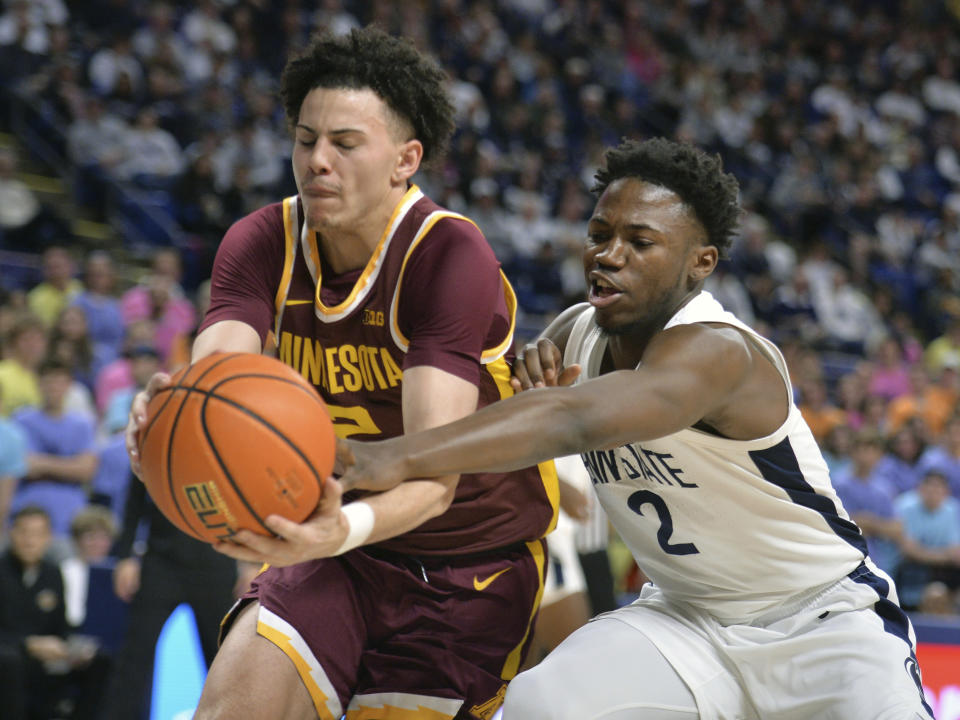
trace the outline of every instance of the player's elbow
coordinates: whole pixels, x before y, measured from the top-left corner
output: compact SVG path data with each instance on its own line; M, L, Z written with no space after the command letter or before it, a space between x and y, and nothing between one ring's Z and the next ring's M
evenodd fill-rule
M455 475L435 479L432 483L431 501L427 505L427 519L431 519L445 513L451 506L455 497L459 476Z

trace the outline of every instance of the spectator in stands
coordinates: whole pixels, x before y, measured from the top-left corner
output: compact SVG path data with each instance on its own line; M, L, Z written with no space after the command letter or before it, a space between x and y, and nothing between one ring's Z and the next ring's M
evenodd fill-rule
M65 662L69 657L66 642L67 624L64 607L63 581L58 566L45 557L51 541L50 519L46 511L37 507L24 507L11 519L10 546L0 557L0 686L4 704L4 715L16 720L51 717L58 699L57 677L48 672L47 665Z
M887 409L888 432L894 433L910 420L919 419L923 424L927 437L936 438L940 436L946 421L955 411L959 397L956 390L947 383L932 383L927 369L921 362L910 368L909 373L910 386L908 391L893 398ZM946 379L945 375L956 371L952 369L945 369L939 374Z
M112 168L123 159L122 147L118 141L127 133L128 125L123 119L107 111L103 100L95 94L91 94L86 97L81 114L67 129L67 149L70 158L80 169L94 167L106 169Z
M19 480L27 474L27 448L25 435L16 423L4 417L2 413L3 403L2 388L0 388L0 546L3 546L7 528L7 520L12 497Z
M821 451L830 472L831 478L837 478L840 474L848 472L852 465L851 454L856 433L850 424L839 424L830 430L821 446Z
M916 423L907 423L889 436L886 443L886 452L877 464L874 472L881 480L882 484L889 488L893 497L916 488L921 475L918 469L918 463L926 445Z
M232 28L221 18L218 6L213 0L202 0L185 15L180 30L192 46L208 46L214 51L222 53L231 53L236 45L237 38Z
M93 662L94 655L89 646L70 642L67 636L69 629L65 612L63 580L58 565L46 557L51 541L50 519L45 510L36 506L26 506L13 516L10 535L10 547L0 557L0 697L4 699L3 716L12 720L42 720L65 717L75 720L93 720L103 675L101 663Z
M819 379L810 379L803 382L799 402L799 408L802 415L818 443L823 441L833 428L846 423L846 413L831 402L824 382Z
M84 288L72 302L81 309L86 317L87 331L91 344L93 377L107 364L117 358L120 354L124 335L124 325L119 305L119 299L115 293L116 281L116 273L113 261L107 252L98 250L90 253L86 258L84 277Z
M155 334L153 342L165 362L169 354L176 335L193 331L196 324L196 311L180 284L182 272L180 252L173 248L161 248L155 252L150 273L137 285L126 292L121 299L121 311L126 325L139 320L151 320L155 325Z
M133 386L134 381L132 375L129 354L134 347L149 346L154 347L155 323L150 320L139 320L131 323L126 327L122 352L118 358L104 367L98 375L95 384L95 399L97 408L101 414L105 413L112 395L118 391Z
M8 250L24 252L33 252L53 242L59 234L64 232L65 226L47 206L42 203L36 193L27 184L17 177L18 159L16 151L11 148L0 147L0 248Z
M883 324L866 295L850 281L849 273L842 268L834 272L832 279L832 286L828 292L815 299L818 320L826 332L826 340L829 346L840 351L860 355L881 339L884 333Z
M898 561L898 544L902 531L900 522L895 515L893 503L894 492L886 483L878 471L884 448L883 437L871 430L862 430L855 435L852 451L852 466L845 472L840 472L833 478L836 491L847 511L860 528L867 541L870 556L879 567L891 575L895 573Z
M944 333L930 342L924 352L924 360L929 370L935 373L947 365L954 367L960 367L960 313L951 319Z
M922 478L917 488L902 495L894 503L904 531L901 546L903 557L897 579L901 602L906 609L913 609L918 606L929 582L941 581L954 593L960 585L960 501L950 496L950 489L945 476L938 471L928 471Z
M70 536L73 544L71 554L60 562L60 566L64 582L66 615L69 626L75 631L80 631L83 626L87 611L87 596L90 567L111 564L110 552L117 533L117 524L111 512L101 505L89 505L76 513L70 525Z
M903 357L903 351L897 340L891 337L886 337L874 348L871 354L872 364L870 371L867 390L870 394L883 396L889 400L911 391L911 382L909 368Z
M14 322L4 344L6 351L4 359L0 360L0 393L4 398L2 413L9 415L21 407L40 405L42 401L37 374L37 370L47 351L48 343L47 335L38 318L29 314L20 314Z
M94 420L87 415L65 411L64 404L72 379L68 368L58 360L50 359L44 362L39 371L42 399L42 406L38 408L25 408L14 413L13 419L25 433L28 446L27 466L29 471L13 495L12 506L13 511L28 505L38 505L44 508L50 516L54 539L54 550L63 555L69 546L69 526L75 513L87 504L88 486L96 469L96 456L94 452Z
M88 396L92 391L96 373L100 368L94 366L94 359L92 343L89 336L86 315L81 308L75 305L70 305L62 309L49 336L49 354L56 356L69 366L74 379L87 389Z
M945 423L943 432L938 442L926 449L918 461L918 472L923 473L935 470L946 476L952 495L960 500L960 413L956 413Z
M146 63L164 53L164 48L171 52L173 58L182 68L186 61L188 50L186 41L176 30L176 15L173 6L164 0L157 0L151 2L146 14L146 23L135 31L130 39L134 52L141 62Z
M171 186L173 179L181 173L185 165L185 160L181 146L175 137L160 125L157 111L151 106L140 108L133 126L119 139L123 149L123 159L113 168L118 178L131 180L143 186L167 189Z
M65 247L55 246L49 248L43 253L41 266L43 279L40 283L28 292L27 298L30 311L35 314L46 328L52 328L64 307L71 303L83 290L82 284L75 277L75 263L70 253Z
M133 52L129 30L119 29L113 33L113 37L92 55L88 67L88 74L92 88L100 97L110 97L122 86L128 86L134 96L141 92L144 86L144 78L143 67Z

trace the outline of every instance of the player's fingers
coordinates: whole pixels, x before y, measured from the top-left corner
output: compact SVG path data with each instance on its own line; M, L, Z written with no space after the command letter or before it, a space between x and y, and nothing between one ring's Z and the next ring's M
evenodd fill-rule
M528 344L525 348L517 363L519 367L515 369L514 375L520 379L523 385L523 389L528 389L534 387L542 387L544 384L543 372L541 367L539 350L535 344ZM516 371L521 369L525 372L526 378Z
M556 385L561 387L570 385L581 375L582 367L578 364L574 364L563 369L557 378Z
M356 457L351 446L351 441L345 439L337 438L336 442L335 459L333 471L333 475L342 475L346 472L348 468L356 464Z
M343 490L342 483L331 477L325 481L316 514L327 516L337 514L340 512Z
M561 365L562 359L558 350L552 341L542 337L537 343L537 354L545 385L551 386L556 384L555 381L557 373L557 368Z
M298 539L298 531L302 530L299 524L280 515L270 515L263 521L270 530L283 539L292 541ZM248 544L253 545L253 543Z
M528 371L523 358L525 354L522 350L513 363L512 372L511 384L514 388L515 392L520 392L532 388L533 384L529 377Z
M151 377L146 386L144 392L146 395L146 403L160 390L166 387L169 387L171 383L171 378L169 374L161 372L157 372Z

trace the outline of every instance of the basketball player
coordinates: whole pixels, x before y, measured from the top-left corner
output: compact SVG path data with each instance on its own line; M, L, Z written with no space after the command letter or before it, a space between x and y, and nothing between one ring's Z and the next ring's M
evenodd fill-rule
M405 478L521 467L545 458L580 453L607 514L651 581L634 604L602 615L574 633L537 667L519 675L509 687L503 713L507 720L708 718L878 720L932 717L922 694L911 625L898 605L893 582L868 559L864 538L839 503L820 452L793 401L785 360L777 348L726 311L701 287L727 245L738 214L736 181L712 158L692 147L656 138L643 142L628 141L607 153L607 166L597 174L598 202L591 218L583 257L590 301L562 313L517 367L518 385L537 388L445 427L369 445L342 443L342 461L355 463L341 479L343 486L383 489ZM542 387L570 379L579 372L572 387Z
M218 351L261 352L273 338L277 356L310 379L328 405L339 436L360 440L389 437L446 423L511 394L508 357L514 325L515 297L482 233L471 221L435 205L410 180L422 163L437 158L453 129L453 112L439 67L408 43L367 28L342 37L322 36L287 64L281 80L283 102L295 136L292 163L299 194L243 218L227 232L214 264L210 307L193 347L193 361ZM507 685L524 658L543 584L544 536L556 521L558 490L552 462L503 474L450 475L407 483L388 492L342 503L337 483L328 483L317 514L300 525L275 517L266 519L276 538L242 532L217 548L238 560L271 563L224 621L225 638L209 673L195 718L385 718L490 718L500 705ZM136 439L149 395L169 379L158 376L133 409L127 444L137 470Z

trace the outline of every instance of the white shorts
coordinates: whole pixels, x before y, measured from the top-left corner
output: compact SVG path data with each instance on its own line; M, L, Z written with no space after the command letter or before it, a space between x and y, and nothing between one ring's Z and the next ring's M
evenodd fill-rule
M656 586L645 585L636 603L599 617L615 619L642 633L659 649L693 693L702 720L914 720L929 720L933 716L923 697L912 626L897 603L892 580L873 566L862 565L852 574L826 589L789 604L747 625L721 625L713 616L691 605L667 600Z

